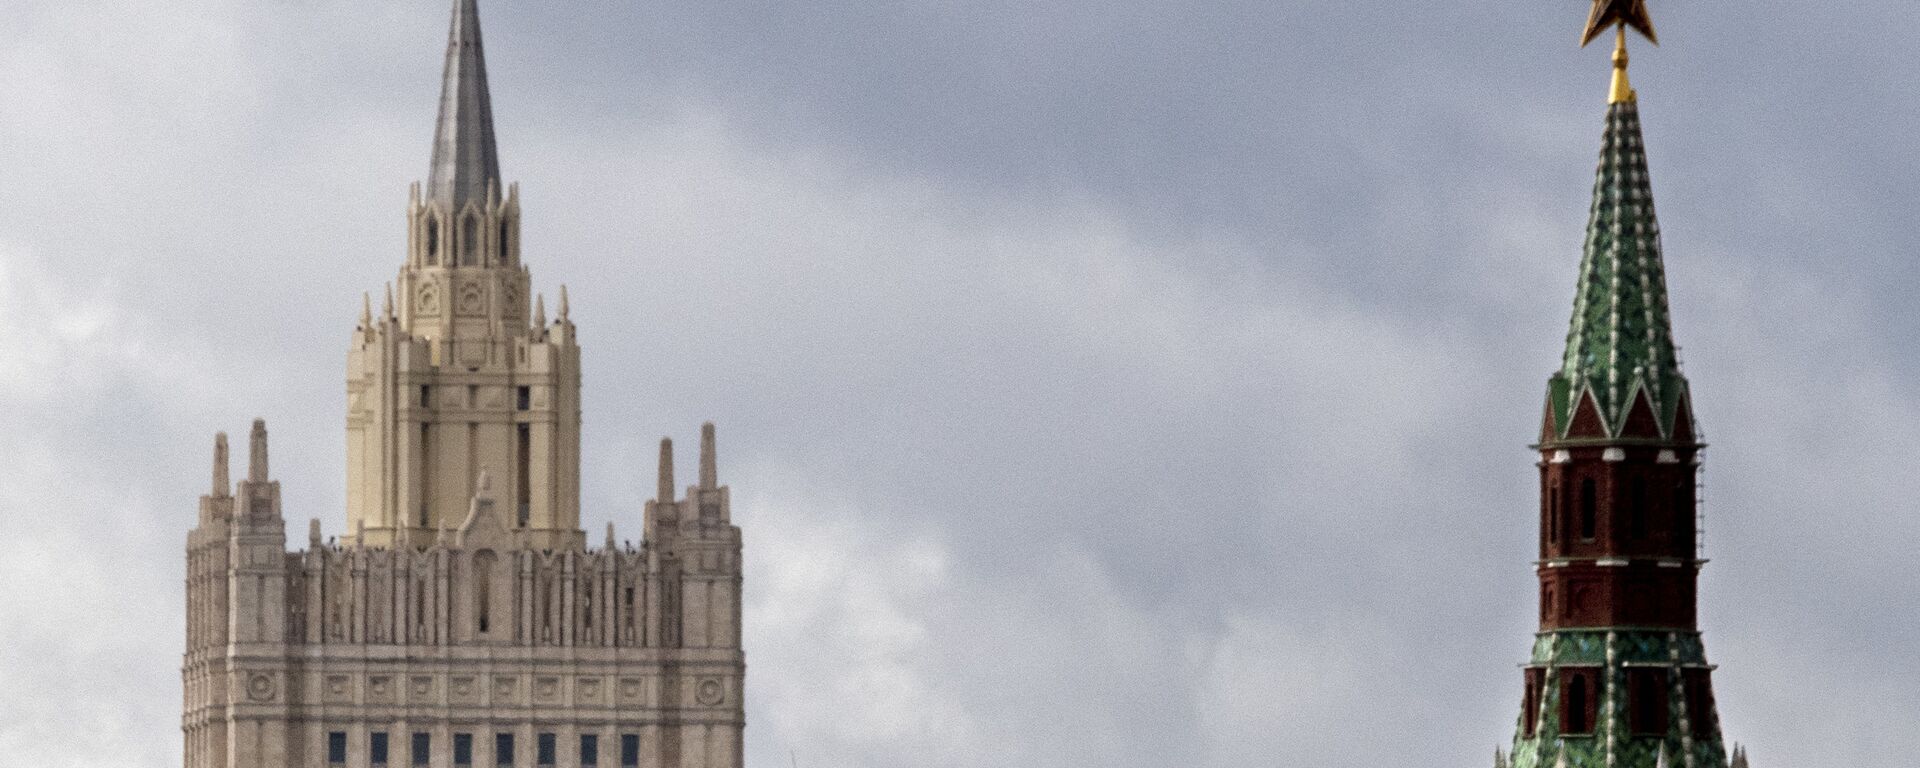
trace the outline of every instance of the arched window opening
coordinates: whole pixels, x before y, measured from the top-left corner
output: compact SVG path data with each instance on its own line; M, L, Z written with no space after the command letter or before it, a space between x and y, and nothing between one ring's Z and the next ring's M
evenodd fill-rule
M436 215L429 214L425 222L426 234L425 263L430 266L438 265L439 261L441 240L440 223Z
M478 248L478 224L475 218L471 216L466 216L463 221L460 245L460 266L474 266Z
M1592 541L1596 538L1597 522L1597 489L1593 478L1584 478L1581 483L1580 535L1583 541Z
M511 232L509 220L502 216L498 226L497 249L498 263L504 265L512 263L509 258L510 250L510 238Z
M1562 507L1558 481L1550 483L1549 492L1549 508L1548 515L1550 532L1548 539L1556 545L1564 546L1563 531L1561 523Z

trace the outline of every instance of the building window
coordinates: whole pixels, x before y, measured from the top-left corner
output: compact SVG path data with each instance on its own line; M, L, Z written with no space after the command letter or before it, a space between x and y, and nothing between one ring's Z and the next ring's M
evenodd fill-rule
M1593 478L1585 478L1581 480L1580 536L1583 541L1591 542L1596 538L1597 522L1597 489Z
M437 216L429 215L426 220L426 265L438 265L441 238L440 229L440 223Z
M537 735L537 746L536 761L538 766L552 766L556 764L557 758L556 736L552 733L542 733Z
M416 766L428 766L431 761L431 733L417 732L412 734L411 757L411 765Z
M1563 732L1571 735L1588 734L1593 730L1595 694L1591 670L1568 670L1563 673L1563 684L1565 688L1564 707L1562 717Z
M1647 491L1645 478L1636 477L1631 481L1630 488L1629 528L1631 538L1636 541L1644 541L1648 536Z
M1533 738L1537 728L1542 689L1544 681L1544 670L1536 668L1525 669L1525 690L1523 700L1523 720L1521 727L1524 738Z
M472 765L473 742L472 735L467 733L456 733L453 738L453 761L456 766L468 766Z
M1548 494L1548 509L1549 541L1556 545L1564 547L1563 530L1561 520L1562 510L1561 497L1559 483L1555 481L1550 484Z
M1696 738L1707 738L1713 735L1716 729L1714 719L1714 704L1709 675L1709 670L1701 668L1685 669L1683 675L1689 731Z
M500 264L505 264L509 263L510 221L504 217L499 221L497 250Z
M1665 670L1652 668L1635 668L1628 670L1629 703L1631 731L1641 734L1666 734L1669 724L1669 709Z
M530 386L519 386L516 391L517 409L520 411L526 411L530 409Z
M580 752L579 763L584 768L597 766L599 757L599 746L597 734L581 734L580 739Z
M530 460L531 448L529 424L521 423L516 426L516 448L517 458L516 497L517 517L519 526L523 528L529 525L531 491L530 474Z
M476 219L470 215L462 219L462 228L459 249L461 266L474 266L477 250L478 231Z
M347 758L347 733L335 731L328 734L328 763L334 765L345 765Z
M388 734L384 732L375 732L370 735L370 763L375 766L385 766L388 762Z
M621 739L621 768L634 768L639 765L639 736L634 734L622 734Z
M514 764L514 735L510 733L496 733L496 755L495 762L497 766L510 766Z
M483 634L490 631L490 606L491 578L494 562L494 553L490 550L483 550L474 554L472 562L476 624L477 631Z

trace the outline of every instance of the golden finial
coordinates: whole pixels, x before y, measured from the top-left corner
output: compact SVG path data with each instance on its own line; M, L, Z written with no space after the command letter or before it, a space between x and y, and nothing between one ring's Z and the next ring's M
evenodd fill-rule
M1636 94L1630 84L1628 72L1629 57L1626 46L1625 28L1623 24L1617 30L1617 41L1616 48L1612 56L1613 67L1609 103L1614 104L1636 102Z

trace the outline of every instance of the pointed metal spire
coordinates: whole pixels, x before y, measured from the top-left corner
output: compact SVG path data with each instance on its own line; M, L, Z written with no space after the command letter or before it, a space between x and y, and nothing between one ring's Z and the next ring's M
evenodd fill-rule
M500 175L476 0L454 0L443 80L443 86L427 190L428 197L444 205L449 212L457 212L469 201L487 202L489 195L498 195Z

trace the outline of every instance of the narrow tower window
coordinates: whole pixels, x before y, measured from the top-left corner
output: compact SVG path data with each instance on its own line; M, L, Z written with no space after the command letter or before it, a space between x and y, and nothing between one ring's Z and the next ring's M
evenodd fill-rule
M1580 535L1582 540L1590 542L1595 539L1597 526L1597 491L1595 481L1591 478L1584 478L1581 482L1580 519Z
M1652 668L1635 668L1629 670L1629 701L1632 731L1641 734L1666 734L1669 723L1668 699L1665 670Z
M496 755L495 764L502 767L514 765L514 735L510 733L496 733Z
M511 263L509 258L510 250L510 227L509 220L503 217L499 222L497 243L498 263L503 265Z
M430 266L438 265L441 239L440 230L440 223L437 216L430 214L425 220L426 236L425 263Z
M472 735L468 733L456 733L453 739L453 761L455 766L472 766Z
M484 550L475 554L473 560L473 569L476 624L478 632L484 634L490 631L490 600L492 569L494 556L492 552Z
M1647 492L1645 478L1635 477L1630 484L1629 511L1629 526L1631 538L1636 541L1646 540L1648 533Z
M1544 670L1533 668L1525 669L1525 689L1523 701L1523 713L1522 732L1524 738L1532 738L1536 733L1542 685L1544 681Z
M580 734L580 765L584 768L591 768L597 766L599 762L599 743L597 734Z
M1697 738L1707 738L1714 734L1716 724L1713 722L1715 709L1708 670L1703 668L1684 669L1683 685L1685 690L1688 725L1692 735Z
M370 735L370 763L374 766L387 766L389 748L387 732L375 732Z
M1550 484L1548 494L1549 541L1554 545L1564 548L1563 532L1561 522L1562 509L1560 487L1557 480Z
M344 765L347 757L347 733L335 731L328 734L328 762L333 765Z
M516 451L517 455L516 501L518 525L523 528L529 526L531 489L530 478L530 425L523 423L517 425Z
M1584 734L1590 732L1591 726L1588 715L1590 692L1588 688L1587 677L1584 673L1577 672L1568 676L1566 704L1564 719L1566 734Z
M427 732L414 732L412 737L411 764L415 766L426 766L430 764L431 758L431 734Z
M463 219L460 243L460 266L474 266L478 248L478 227L476 219L472 215Z

